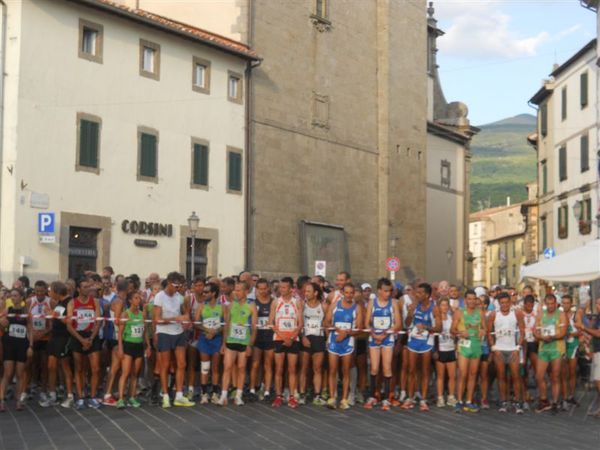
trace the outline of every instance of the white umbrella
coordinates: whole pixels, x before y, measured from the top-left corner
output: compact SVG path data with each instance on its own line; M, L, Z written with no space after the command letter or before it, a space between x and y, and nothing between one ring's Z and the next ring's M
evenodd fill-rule
M600 239L597 239L585 245L548 260L544 260L534 264L521 267L521 278L529 278L540 279L559 282L585 282L600 279Z

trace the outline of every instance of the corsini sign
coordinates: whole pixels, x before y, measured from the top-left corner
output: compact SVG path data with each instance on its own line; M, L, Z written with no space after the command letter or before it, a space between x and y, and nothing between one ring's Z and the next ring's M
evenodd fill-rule
M171 237L173 234L173 226L170 224L162 224L149 222L139 221L132 220L132 221L127 220L123 220L121 227L124 233L128 233L141 235L160 236L164 236Z

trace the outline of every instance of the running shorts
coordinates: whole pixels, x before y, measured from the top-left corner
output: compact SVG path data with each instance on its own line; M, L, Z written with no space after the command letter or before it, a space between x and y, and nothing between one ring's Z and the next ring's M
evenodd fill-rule
M215 335L212 339L208 339L202 334L198 340L197 347L199 352L206 355L211 356L219 352L222 346L222 335Z
M301 351L306 352L310 354L325 352L326 346L326 340L325 336L306 336L310 343L309 347L302 346Z

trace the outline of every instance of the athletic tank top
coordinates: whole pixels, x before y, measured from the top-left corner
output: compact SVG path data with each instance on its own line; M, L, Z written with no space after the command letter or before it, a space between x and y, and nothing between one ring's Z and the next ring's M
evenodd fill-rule
M268 329L270 312L271 307L273 300L270 296L269 300L266 304L256 298L255 304L257 308L257 319L258 333L261 337L261 340L268 336L272 338L272 330Z
M465 330L468 332L471 343L480 343L481 341L479 334L481 327L481 321L480 310L476 309L470 314L466 308L463 312L462 322Z
M426 310L424 310L421 303L418 303L415 309L411 327L410 338L418 340L425 340L430 341L430 345L433 345L433 339L430 339L430 332L425 329L419 329L415 326L421 324L430 329L433 325L433 301L430 300L430 304Z
M196 313L200 304L195 295L196 294L190 293L190 320L193 321L196 316ZM193 329L192 327L192 340L195 341L200 337L201 331L200 329L194 327Z
M68 297L58 302L54 309L54 313L55 317L52 322L52 337L68 337L69 335L66 325L61 319L66 316L67 306L71 299L72 298Z
M356 324L356 314L357 306L354 302L350 307L346 308L343 305L343 300L339 300L335 305L332 317L332 321L333 327L343 330L351 330L355 328ZM341 342L335 344L343 344L347 342L354 342L353 336L349 336ZM330 338L331 342L335 342L337 332L333 331L330 334Z
M95 322L95 303L93 298L89 297L87 303L82 303L79 298L74 299L73 315L72 326L79 332L90 332L93 330Z
M381 306L377 297L376 296L372 303L371 318L371 323L369 324L376 334L380 334L390 329L394 326L393 307L393 300L390 298L385 306Z
M219 303L222 305L227 306L231 303L225 294L221 294L219 297Z
M145 327L143 315L143 311L138 311L137 313L133 313L129 308L126 313L128 319L125 323L124 321L123 340L125 342L137 344L143 343L144 339L144 331Z
M217 302L214 306L211 306L210 303L204 303L201 315L202 326L207 329L212 330L217 330L221 328L223 319L223 306Z
M494 323L495 349L501 351L513 351L517 349L516 338L518 329L517 324L517 319L514 310L510 310L508 314L504 315L501 311L496 312Z
M27 339L27 316L23 317L8 317L8 323L9 323L7 336L10 338L22 340ZM25 304L23 307L16 308L12 306L8 308L8 315L26 315L27 313Z
M226 341L226 343L236 344L249 345L251 334L251 310L248 303L241 304L236 300L232 302L230 309L230 324Z
M404 328L408 327L407 320L408 312L408 308L412 303L412 299L406 293L403 297L402 315L404 323Z
M448 312L446 319L442 319L442 331L439 337L439 351L446 352L455 350L455 341L453 336L451 335L452 315Z
M278 298L276 303L275 312L274 325L278 330L274 335L274 340L279 341L287 338L291 338L299 323L299 313L297 304L297 300L293 298L287 301L282 298ZM295 340L299 340L297 336Z
M542 312L541 323L541 328L540 332L542 337L552 336L552 337L557 335L560 322L560 312L557 308L552 315L545 310ZM545 342L542 340L539 344L539 351L545 350L546 351L558 351L564 353L565 349L565 340Z
M304 306L303 316L304 324L304 336L324 336L324 331L322 325L324 317L324 312L323 307L321 301L314 307L310 307L307 301Z
M536 321L536 314L534 309L531 313L527 313L523 311L524 315L525 331L525 338L526 342L537 342L535 337L534 332Z
M50 305L50 297L45 297L41 303L34 295L31 301L30 305L29 312L32 316L45 316L48 311L51 310ZM46 331L46 317L32 317L32 329L35 331ZM48 340L49 336L44 336L41 340L43 341Z
M566 342L570 345L578 346L579 344L579 339L578 337L568 336L572 333L576 332L574 317L575 319L575 313L570 313L569 320L568 330L568 334L566 338Z

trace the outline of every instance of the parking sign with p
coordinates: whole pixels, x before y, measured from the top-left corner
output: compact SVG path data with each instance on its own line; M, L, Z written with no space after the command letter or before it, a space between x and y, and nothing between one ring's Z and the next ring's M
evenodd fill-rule
M55 231L55 214L52 212L47 212L43 213L38 213L38 233L43 234L53 234Z

